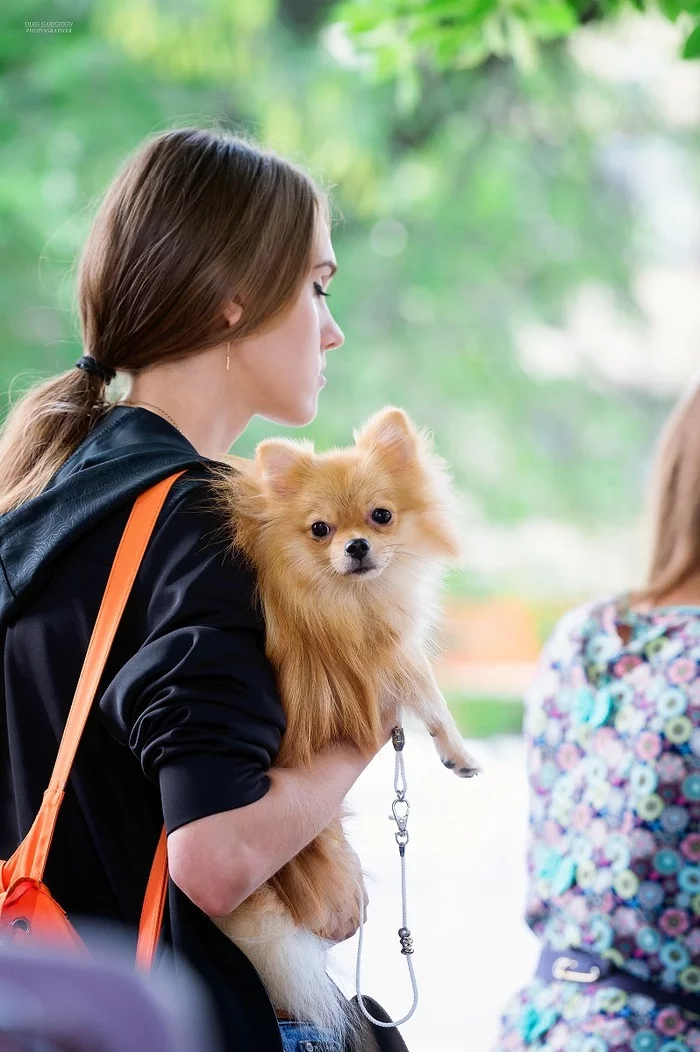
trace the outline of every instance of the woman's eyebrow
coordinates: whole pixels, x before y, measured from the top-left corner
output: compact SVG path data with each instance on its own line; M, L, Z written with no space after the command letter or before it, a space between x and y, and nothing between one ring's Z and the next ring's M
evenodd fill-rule
M324 267L329 267L331 271L331 279L337 271L337 265L332 261L328 260L323 262L316 265L315 269L320 269Z

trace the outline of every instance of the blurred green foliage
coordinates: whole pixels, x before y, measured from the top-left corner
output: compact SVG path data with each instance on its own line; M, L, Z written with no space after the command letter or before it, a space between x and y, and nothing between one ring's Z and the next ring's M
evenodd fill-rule
M524 710L522 700L496 697L474 697L455 694L448 696L449 707L463 736L470 738L485 738L503 734L520 734L522 730Z
M548 0L344 0L334 13L334 17L344 22L359 54L366 58L376 79L395 78L401 85L401 96L406 106L412 106L420 95L417 68L427 61L439 69L473 69L493 57L512 59L522 70L532 70L541 58L542 46L572 33L580 24L611 19L626 11L659 11L673 22L678 21L684 30L683 58L693 59L700 56L700 3L695 0Z
M80 351L74 289L75 263L98 200L124 158L148 133L179 125L221 126L254 135L331 185L338 217L333 236L340 267L328 301L347 337L343 350L329 356L328 381L317 419L305 432L322 448L351 441L351 430L383 403L399 403L430 429L476 513L486 521L511 523L535 514L586 523L627 522L635 512L649 448L667 399L614 386L591 374L547 379L525 372L517 350L517 330L523 322L561 323L569 296L589 280L610 288L628 311L634 309L627 285L639 252L629 200L606 172L601 150L606 137L654 120L639 96L627 98L584 74L558 49L525 76L508 63L491 62L471 71L424 71L418 107L405 108L391 79L377 83L342 52L342 26L334 26L335 8L321 0L69 0L7 0L0 12L0 268L0 385L4 390L70 366ZM26 20L70 19L70 34L27 33ZM244 456L274 425L256 419L236 446Z

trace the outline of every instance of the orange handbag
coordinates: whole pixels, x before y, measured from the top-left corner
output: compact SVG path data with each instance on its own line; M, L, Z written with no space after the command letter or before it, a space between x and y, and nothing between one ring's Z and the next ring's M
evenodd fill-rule
M12 945L39 944L88 954L86 946L42 880L60 806L79 742L99 684L113 639L157 518L172 484L185 472L179 471L151 487L136 499L115 556L62 737L53 771L38 814L28 833L10 859L0 863L0 941L9 940ZM152 964L161 928L168 880L166 834L163 827L157 847L146 889L140 921L135 962L140 970L148 971Z

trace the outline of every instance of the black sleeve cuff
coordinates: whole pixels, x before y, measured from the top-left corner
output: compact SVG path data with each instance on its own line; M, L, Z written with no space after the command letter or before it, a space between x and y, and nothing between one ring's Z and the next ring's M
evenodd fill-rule
M270 787L270 778L258 768L234 756L211 753L188 754L160 767L158 774L165 827L168 834L181 826L200 818L250 804L263 797Z

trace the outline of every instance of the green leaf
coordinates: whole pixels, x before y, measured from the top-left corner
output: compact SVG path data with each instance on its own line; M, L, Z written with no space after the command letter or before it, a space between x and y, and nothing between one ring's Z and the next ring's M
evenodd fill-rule
M333 12L333 22L346 22L351 30L357 33L369 32L377 27L386 15L379 7L369 7L364 3L358 2L358 0L348 0L337 5Z
M675 21L683 8L683 4L677 0L658 0L659 9L663 15L671 21Z
M694 59L700 57L700 26L696 26L689 36L686 40L682 52L682 57L686 59Z
M576 27L577 17L574 11L565 0L540 0L529 12L529 21L532 29L537 35L547 39L553 38L570 33Z

